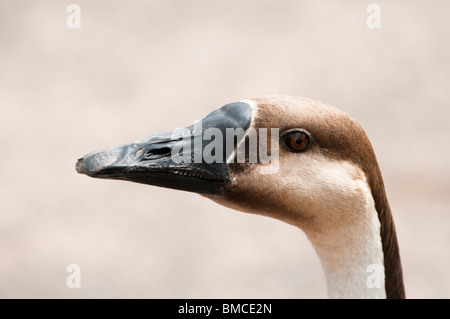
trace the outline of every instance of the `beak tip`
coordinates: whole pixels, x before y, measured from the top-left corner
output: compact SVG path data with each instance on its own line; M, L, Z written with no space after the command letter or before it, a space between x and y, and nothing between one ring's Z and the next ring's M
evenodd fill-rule
M75 168L77 172L77 173L82 174L91 175L92 173L93 172L86 167L86 162L84 158L79 158L77 162Z
M79 158L77 162L75 167L77 172L80 173L84 173L84 158Z

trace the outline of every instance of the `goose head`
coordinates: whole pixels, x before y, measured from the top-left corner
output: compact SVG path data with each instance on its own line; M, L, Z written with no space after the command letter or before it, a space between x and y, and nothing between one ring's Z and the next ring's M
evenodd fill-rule
M401 267L395 229L376 158L368 138L361 126L344 112L333 106L309 99L286 96L268 96L225 105L207 116L199 123L180 129L153 135L138 141L111 149L91 153L78 160L76 167L78 172L97 178L117 179L194 192L233 209L275 218L302 229L317 252L325 273L329 297L352 298L404 298L404 292Z

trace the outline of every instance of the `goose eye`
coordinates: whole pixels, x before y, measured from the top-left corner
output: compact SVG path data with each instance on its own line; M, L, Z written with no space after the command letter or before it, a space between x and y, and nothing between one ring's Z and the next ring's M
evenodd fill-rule
M282 135L281 138L281 142L287 147L289 151L296 152L302 152L306 151L309 147L311 142L310 137L306 132L298 130L293 130L295 131L289 131Z

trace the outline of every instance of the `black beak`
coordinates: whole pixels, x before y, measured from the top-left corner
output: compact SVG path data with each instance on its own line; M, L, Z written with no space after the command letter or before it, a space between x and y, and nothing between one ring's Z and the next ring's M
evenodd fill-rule
M234 135L229 134L237 129L245 131L249 128L253 111L249 104L241 102L226 105L211 113L200 122L185 128L153 135L139 141L107 150L90 153L79 159L76 165L76 170L80 173L97 178L116 179L205 194L213 194L220 193L222 187L229 182L229 176L227 168L227 161L233 153L242 136L238 134Z

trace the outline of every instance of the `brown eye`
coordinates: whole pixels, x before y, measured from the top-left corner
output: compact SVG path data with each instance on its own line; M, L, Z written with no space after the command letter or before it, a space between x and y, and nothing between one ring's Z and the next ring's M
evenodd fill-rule
M309 135L305 132L300 130L292 130L284 133L281 137L281 141L288 149L289 150L293 152L303 152L307 150L309 148L310 144L310 139Z

